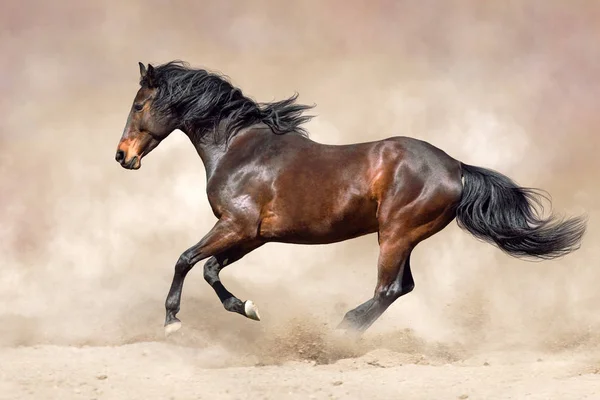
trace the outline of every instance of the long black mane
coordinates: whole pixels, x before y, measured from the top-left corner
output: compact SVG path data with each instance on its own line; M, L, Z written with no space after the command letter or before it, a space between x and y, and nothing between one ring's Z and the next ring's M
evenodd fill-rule
M220 126L224 127L223 133L228 140L242 129L259 122L266 124L276 134L295 132L307 138L308 133L301 125L310 120L313 116L304 115L304 111L315 107L296 103L297 93L285 100L267 103L258 103L244 95L240 89L232 85L225 76L199 69L191 69L186 62L179 61L171 62L148 69L148 73L139 84L157 88L157 95L152 104L153 109L160 115L173 115L180 120L182 126L196 134L203 134Z

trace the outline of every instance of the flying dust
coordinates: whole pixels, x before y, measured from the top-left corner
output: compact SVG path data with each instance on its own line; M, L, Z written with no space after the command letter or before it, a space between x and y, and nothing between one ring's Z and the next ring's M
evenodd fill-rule
M369 298L376 282L377 241L374 235L328 246L267 245L222 272L223 283L242 299L252 298L260 309L264 320L258 324L225 311L196 266L185 283L180 316L185 323L178 343L198 348L221 349L236 364L304 359L326 362L381 347L450 360L489 349L534 348L552 352L600 344L600 297L598 172L600 167L600 116L594 105L600 94L600 51L596 39L600 33L600 3L585 1L480 2L476 0L430 1L329 1L279 2L109 1L89 3L70 0L53 3L29 0L4 2L2 14L0 132L0 345L114 345L163 339L164 301L178 255L204 235L215 221L206 200L203 165L185 136L177 131L156 149L138 172L124 171L114 160L114 152L138 83L138 61L160 64L175 58L227 74L246 94L262 102L280 99L299 91L301 103L316 104L317 117L307 125L313 140L337 145L404 134L429 141L461 161L498 170L525 186L541 187L551 193L555 211L569 215L587 213L590 225L581 250L558 261L538 263L515 260L457 228L455 223L416 247L412 261L416 290L396 302L356 346L330 336L345 312Z

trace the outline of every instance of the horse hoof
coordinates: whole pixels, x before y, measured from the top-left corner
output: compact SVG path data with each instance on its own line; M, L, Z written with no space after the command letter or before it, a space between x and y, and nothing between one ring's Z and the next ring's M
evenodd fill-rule
M258 310L256 306L251 300L247 300L244 304L244 311L246 316L251 319L258 321L260 321L260 316L258 312Z
M181 327L182 325L180 321L175 321L165 326L165 334L167 337L178 331Z

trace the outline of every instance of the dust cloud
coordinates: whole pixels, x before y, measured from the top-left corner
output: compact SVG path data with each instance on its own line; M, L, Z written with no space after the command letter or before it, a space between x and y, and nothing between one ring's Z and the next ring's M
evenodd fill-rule
M587 213L591 221L581 250L563 259L539 264L515 260L460 230L455 223L417 247L412 258L416 291L396 302L365 336L360 345L330 344L329 332L348 310L370 298L375 284L377 243L374 235L328 246L267 245L222 272L223 283L240 298L256 301L264 320L258 324L225 311L197 268L187 278L182 301L182 345L221 349L239 361L260 354L264 363L299 357L325 361L379 347L455 358L489 349L532 348L553 351L600 344L598 244L600 116L595 106L600 94L599 67L600 3L585 1L482 2L475 0L431 1L227 2L161 1L47 2L28 0L2 3L0 136L0 345L111 345L163 339L164 302L177 256L205 234L215 222L204 194L205 176L201 161L184 135L176 131L146 158L140 171L124 171L113 158L138 81L138 61L160 64L175 58L227 74L246 94L262 102L280 99L298 91L302 102L316 105L317 118L307 124L313 140L337 145L404 134L429 141L463 162L497 169L524 185L548 189L558 212L568 215Z

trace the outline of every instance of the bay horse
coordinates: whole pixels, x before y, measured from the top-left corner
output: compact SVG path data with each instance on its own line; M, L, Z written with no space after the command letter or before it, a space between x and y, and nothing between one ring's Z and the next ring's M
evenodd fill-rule
M341 145L324 145L311 140L302 124L312 119L304 112L315 107L296 103L297 93L286 100L258 104L220 74L201 69L192 69L186 62L173 61L158 66L139 64L141 78L116 154L116 161L127 170L140 169L142 159L177 128L189 137L205 167L207 196L217 222L201 240L182 253L175 265L173 278L166 300L165 330L167 334L180 329L181 323L177 317L185 277L195 264L205 259L204 276L226 309L254 320L261 320L256 306L251 300L242 301L226 289L218 277L221 270L268 242L303 244L329 244L377 232L380 247L376 287L372 298L345 314L338 329L361 333L371 326L396 299L412 291L415 285L411 271L410 256L416 245L443 229L455 218L460 227L514 257L546 260L563 256L578 249L586 228L586 218L582 216L565 219L554 216L543 217L540 208L544 194L537 189L520 187L509 178L495 171L462 163L428 142L406 137L393 137L372 142Z

